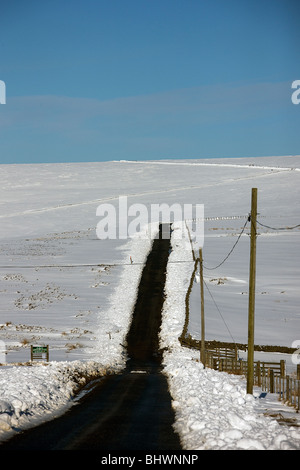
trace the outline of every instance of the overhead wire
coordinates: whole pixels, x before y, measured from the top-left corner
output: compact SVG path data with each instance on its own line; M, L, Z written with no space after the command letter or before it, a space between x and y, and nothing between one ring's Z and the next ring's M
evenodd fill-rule
M273 230L277 231L284 230L292 230L296 228L300 227L300 224L298 224L294 226L278 227L273 227L263 224L257 220L256 219L257 224L258 224L263 227Z
M226 256L218 265L213 267L209 267L204 265L204 268L208 270L212 270L216 269L226 262L225 261L229 258L229 257L232 253L236 247L241 237L244 232L248 222L250 221L250 217L248 217L237 239L232 248Z
M131 266L135 266L139 265L143 266L146 262L138 262L132 261L134 262L114 263L105 263L105 262L94 264L78 264L56 265L0 265L0 269L40 269L57 268L57 269L64 268L62 269L69 268L83 268L96 267L94 268L101 267L112 267ZM168 264L185 264L194 263L194 260L177 260L173 261L169 261Z
M235 339L234 339L230 330L219 308L205 280L203 281L207 289L214 304L225 326L234 344L236 344Z

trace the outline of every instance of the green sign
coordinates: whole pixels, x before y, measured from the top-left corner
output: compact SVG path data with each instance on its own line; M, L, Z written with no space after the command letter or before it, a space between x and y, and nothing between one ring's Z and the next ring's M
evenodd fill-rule
M46 360L48 363L49 359L49 349L48 345L46 346L31 346L31 360L39 359Z
M32 352L35 353L47 353L48 351L48 347L46 346L32 346Z

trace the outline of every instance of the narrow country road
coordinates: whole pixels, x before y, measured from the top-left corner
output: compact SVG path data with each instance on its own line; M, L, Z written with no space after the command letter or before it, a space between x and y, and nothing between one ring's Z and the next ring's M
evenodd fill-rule
M164 300L165 275L170 248L170 240L161 238L162 226L160 226L160 237L154 240L152 250L147 259L142 275L131 325L127 337L127 349L128 359L127 366L123 373L101 378L94 384L94 388L81 399L63 415L51 421L17 435L0 446L0 450L96 450L100 451L135 450L181 450L179 436L173 431L174 415L166 377L161 371L161 357L158 336L161 320L161 313Z

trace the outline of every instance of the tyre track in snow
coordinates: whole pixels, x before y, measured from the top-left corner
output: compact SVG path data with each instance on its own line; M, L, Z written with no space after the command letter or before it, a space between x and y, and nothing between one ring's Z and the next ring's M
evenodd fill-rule
M167 263L170 249L170 239L161 239L162 227L160 227L160 238L154 240L152 249L148 256L141 278L131 325L127 337L127 351L128 357L127 366L123 373L109 376L94 382L92 390L86 394L62 416L17 435L2 445L0 450L95 450L99 451L154 450L181 450L180 437L174 432L173 425L175 418L171 403L166 376L162 373L161 358L158 335L161 323L161 313L163 305Z

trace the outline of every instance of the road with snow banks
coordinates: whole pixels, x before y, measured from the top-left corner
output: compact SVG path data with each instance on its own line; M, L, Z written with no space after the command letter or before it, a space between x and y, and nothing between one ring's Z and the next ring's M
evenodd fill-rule
M127 366L123 373L109 376L95 381L88 393L82 394L82 398L63 415L43 424L19 434L1 445L0 450L96 450L100 451L135 450L152 451L181 450L180 437L174 432L173 425L175 419L168 388L167 378L162 372L158 335L161 322L161 313L164 300L164 289L167 263L170 250L170 237L165 238L166 232L170 231L169 225L160 227L160 237L154 240L152 249L147 259L141 278L131 325L127 337L127 351L128 357Z

